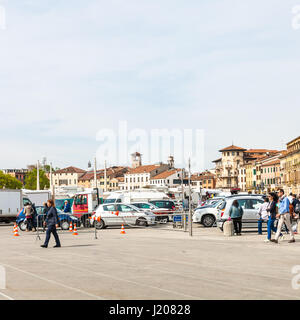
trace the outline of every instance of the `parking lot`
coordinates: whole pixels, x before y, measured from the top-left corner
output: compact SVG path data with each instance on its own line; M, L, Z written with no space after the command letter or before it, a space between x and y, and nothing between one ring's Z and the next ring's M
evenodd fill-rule
M74 236L68 232L59 233L63 248L51 248L54 243L52 238L48 249L39 248L43 241L36 240L35 233L20 232L20 237L13 237L12 226L0 225L1 252L0 263L6 270L6 290L0 290L0 299L81 299L242 299L300 299L300 291L292 288L291 280L295 276L291 271L292 267L300 264L299 254L300 250L300 236L296 235L296 244L287 244L288 237L278 245L271 243L264 243L265 235L259 236L254 233L245 233L240 237L226 237L216 228L203 228L195 225L193 238L186 232L175 230L170 226L141 228L126 228L126 235L121 235L119 227L98 231L98 240L94 239L93 229L79 229L79 236ZM40 236L44 240L44 233Z

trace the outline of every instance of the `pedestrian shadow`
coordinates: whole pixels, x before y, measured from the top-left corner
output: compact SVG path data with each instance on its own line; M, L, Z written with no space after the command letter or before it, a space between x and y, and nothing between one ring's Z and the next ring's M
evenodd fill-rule
M83 245L62 245L62 248L75 247L85 247L96 246L96 244L85 244L87 245L81 244Z

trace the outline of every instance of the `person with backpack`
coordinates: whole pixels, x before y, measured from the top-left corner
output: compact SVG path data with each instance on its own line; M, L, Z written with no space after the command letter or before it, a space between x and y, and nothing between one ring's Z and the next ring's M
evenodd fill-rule
M235 234L238 236L241 236L242 224L243 209L242 208L239 204L237 200L234 200L230 209L229 214L229 215L233 222Z
M24 212L26 224L26 232L28 232L32 230L32 206L28 201L26 204L25 202Z

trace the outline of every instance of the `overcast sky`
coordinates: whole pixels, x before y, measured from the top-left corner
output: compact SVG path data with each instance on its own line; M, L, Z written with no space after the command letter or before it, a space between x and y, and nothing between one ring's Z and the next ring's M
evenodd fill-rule
M300 29L292 29L293 8L298 2L293 0L108 0L0 0L0 5L6 9L6 30L0 29L0 153L0 168L10 168L23 167L45 156L56 166L62 167L71 165L86 168L88 160L92 159L101 143L95 139L97 132L105 128L117 131L119 120L128 122L128 131L136 128L145 129L147 133L152 129L203 129L205 133L205 167L213 168L211 161L219 157L218 150L232 144L247 148L284 149L285 143L300 135L300 117L299 99L300 85ZM144 152L142 145L138 151Z

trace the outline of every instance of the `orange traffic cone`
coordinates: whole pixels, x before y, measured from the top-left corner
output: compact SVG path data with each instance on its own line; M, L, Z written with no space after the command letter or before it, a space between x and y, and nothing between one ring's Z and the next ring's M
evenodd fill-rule
M71 220L69 227L69 232L72 232L73 230L72 222Z
M19 236L17 224L15 222L14 229L14 236Z
M123 223L121 229L121 234L126 234L125 229Z
M75 222L74 226L74 230L73 235L78 235L76 224Z

